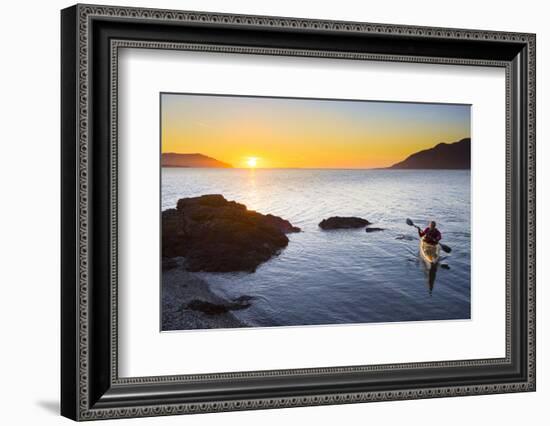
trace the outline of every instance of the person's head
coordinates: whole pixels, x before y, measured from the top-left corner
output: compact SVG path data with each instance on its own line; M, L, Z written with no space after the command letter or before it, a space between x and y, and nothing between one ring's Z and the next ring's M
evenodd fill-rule
M429 228L433 230L433 228L434 230L436 226L436 222L435 221L431 221L429 224Z

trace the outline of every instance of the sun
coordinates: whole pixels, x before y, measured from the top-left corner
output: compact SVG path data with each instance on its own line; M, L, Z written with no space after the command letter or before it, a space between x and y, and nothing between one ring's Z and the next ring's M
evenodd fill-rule
M258 158L256 157L248 157L246 160L246 165L250 168L256 168L258 163Z

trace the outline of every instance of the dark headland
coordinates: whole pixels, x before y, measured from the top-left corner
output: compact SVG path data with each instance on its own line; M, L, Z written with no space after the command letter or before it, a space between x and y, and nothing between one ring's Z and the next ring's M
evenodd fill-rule
M404 160L389 167L391 169L471 169L471 142L470 138L465 138L457 142L451 143L440 143L432 148L420 151L411 155Z
M183 153L163 153L161 160L161 167L172 167L195 168L232 168L232 165L198 153L185 154Z

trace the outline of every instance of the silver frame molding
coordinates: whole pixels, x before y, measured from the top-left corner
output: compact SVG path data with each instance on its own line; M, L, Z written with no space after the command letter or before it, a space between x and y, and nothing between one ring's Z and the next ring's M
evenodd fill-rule
M62 414L76 420L134 417L317 405L530 391L535 391L535 56L535 35L531 34L318 20L86 5L78 5L63 11L62 31L63 69L63 134L63 219L62 346ZM386 61L497 67L505 68L506 76L506 353L505 358L418 363L330 367L326 368L190 375L122 378L118 376L117 213L118 192L117 175L118 53L121 48L182 50L282 56L302 56L349 60ZM135 38L131 31L107 38L108 64L97 64L96 52L102 45L101 30L94 30L94 22L106 23L108 30L117 33L117 23L135 23L141 25L246 30L346 36L410 39L436 43L478 43L484 46L505 46L511 50L520 45L524 50L521 60L472 58L363 52L343 49L331 50L308 48L253 46L190 41L183 42L160 37L158 41ZM228 381L294 379L313 377L329 381L336 376L469 368L511 367L518 357L526 357L521 363L521 379L486 381L465 385L417 386L412 378L405 386L367 391L353 389L333 391L327 384L325 392L274 392L266 396L241 398L230 394L194 400L184 399L174 400L161 396L142 401L134 392L137 387L154 396L157 390L181 385L196 386L198 395L210 384L222 384ZM108 280L108 296L96 296L96 277L102 273L97 267L95 228L108 227L109 235L103 247L108 255L105 276ZM105 211L105 223L95 221L102 197L95 175L98 159L105 156L109 193L100 208ZM93 127L92 119L94 112L99 116L96 98L99 93L108 98L106 122ZM511 259L521 248L524 252L523 276L514 270ZM526 233L524 243L517 241L514 232L518 215ZM92 142L102 134L103 126L110 146L97 148ZM105 69L106 77L92 77L96 65ZM95 354L99 342L109 348L108 354ZM522 313L516 312L511 305L522 297ZM515 341L518 328L524 335L524 347ZM519 106L513 102L519 92L524 93ZM526 72L523 79L516 78L522 65ZM95 310L98 304L106 306L100 315ZM514 353L514 347L521 347L521 354ZM519 115L520 125L513 121Z

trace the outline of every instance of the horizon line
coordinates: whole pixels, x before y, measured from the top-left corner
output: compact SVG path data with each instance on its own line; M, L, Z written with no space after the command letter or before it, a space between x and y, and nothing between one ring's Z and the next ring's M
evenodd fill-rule
M258 170L389 170L387 169L396 170L471 170L471 168L455 168L451 169L447 168L432 169L420 168L393 168L392 166L384 167L357 168L333 167L256 167L252 168L248 167L198 167L176 166L161 166L161 168L174 169L208 169L225 170L229 169L236 170L247 170L251 171Z

